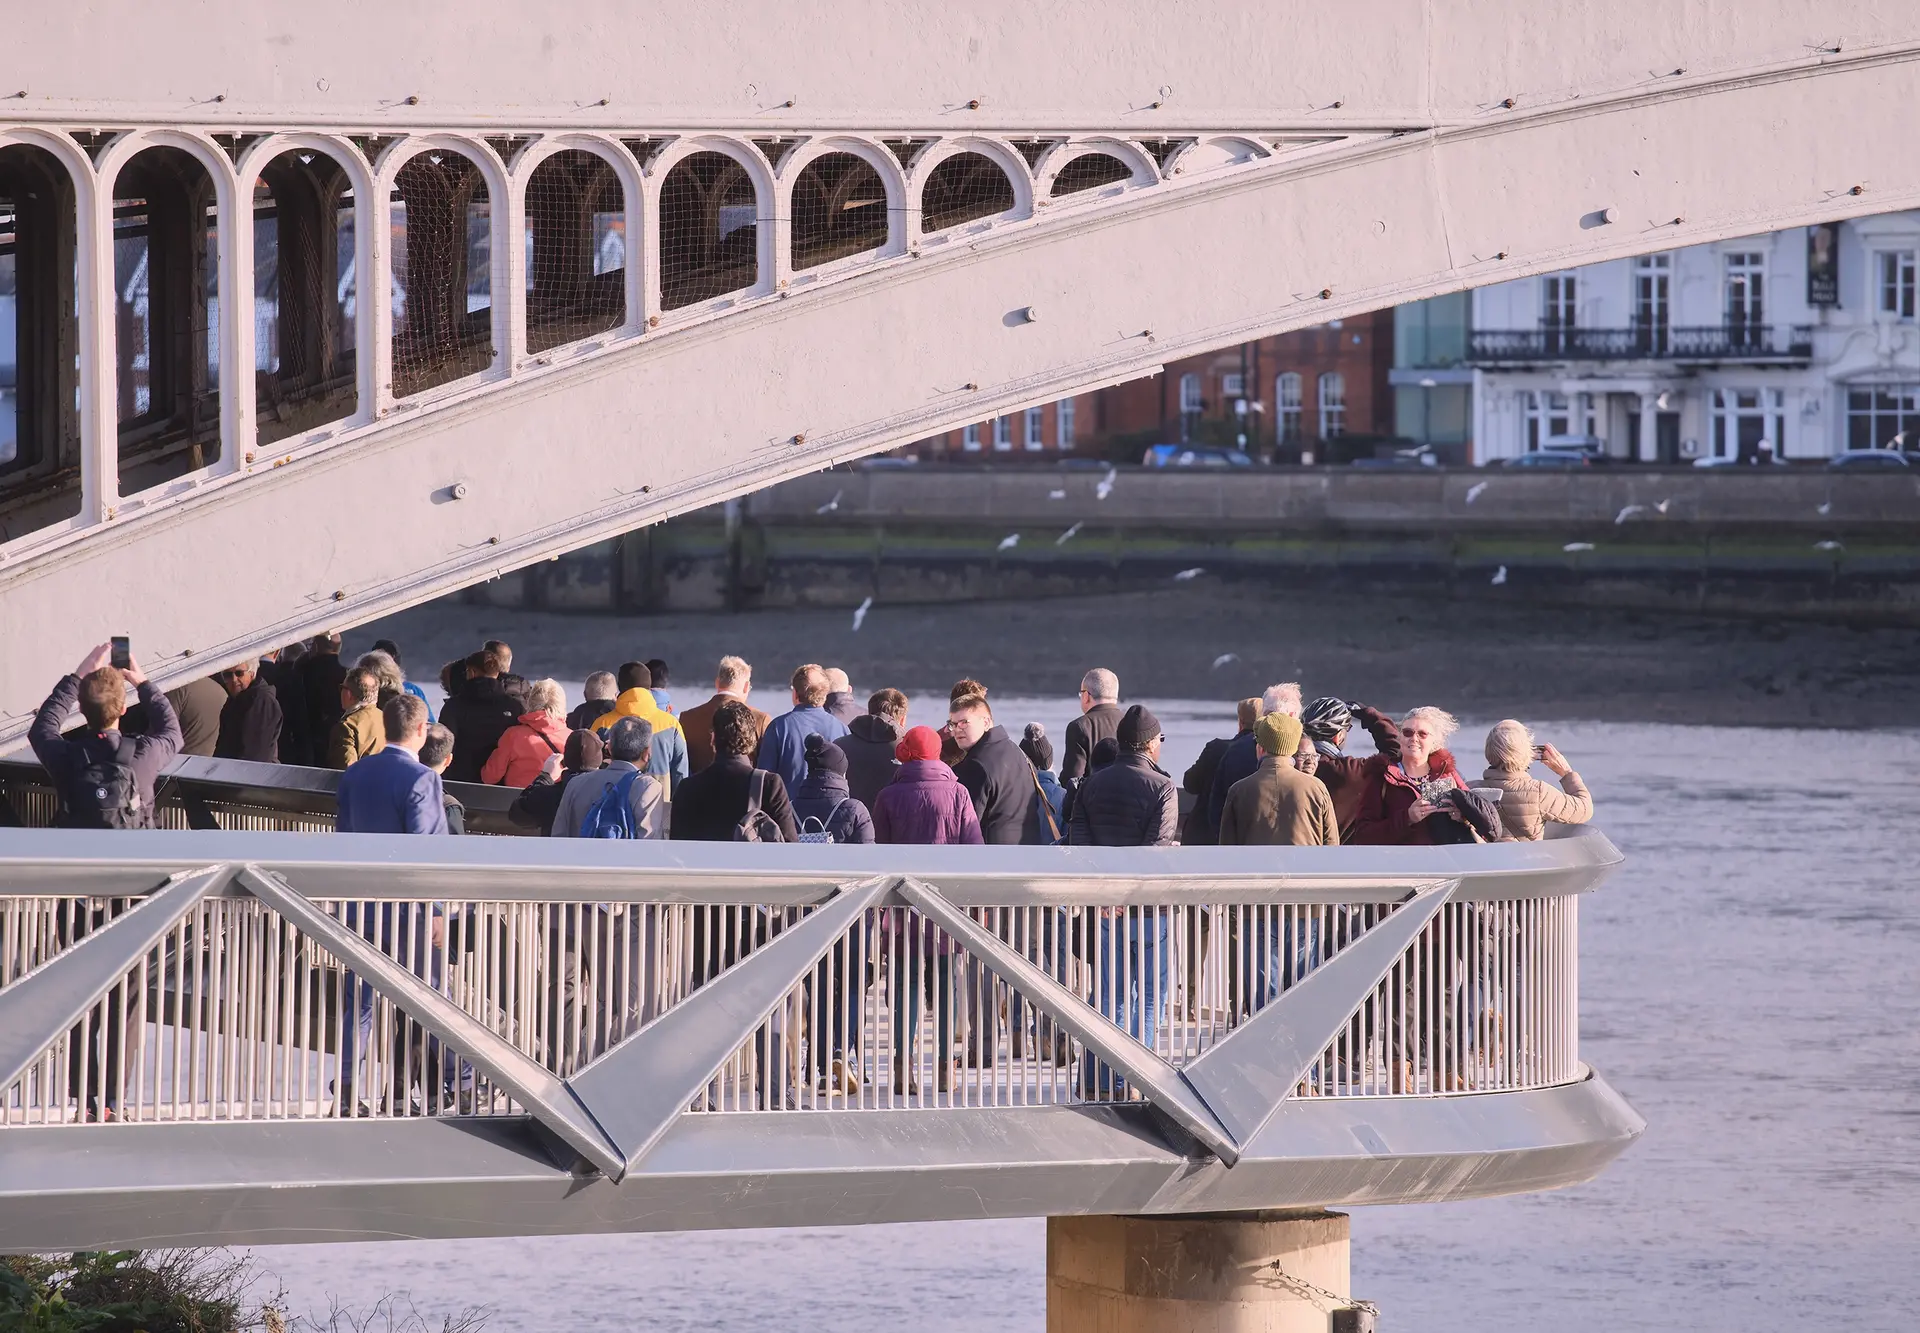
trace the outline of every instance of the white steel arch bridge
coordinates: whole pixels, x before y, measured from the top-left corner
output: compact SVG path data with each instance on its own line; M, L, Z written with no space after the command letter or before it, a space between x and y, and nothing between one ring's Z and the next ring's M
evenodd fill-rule
M22 260L19 446L0 479L0 742L18 739L45 687L108 627L131 634L154 677L170 684L313 630L357 622L661 517L970 421L1147 372L1171 357L1487 281L1786 225L1920 205L1910 112L1920 91L1920 20L1873 3L1627 1L1597 11L1430 0L1278 5L1256 19L1231 6L975 5L963 15L857 14L826 6L525 13L513 3L311 8L278 0L206 24L187 6L106 4L10 17L1 74L0 172Z

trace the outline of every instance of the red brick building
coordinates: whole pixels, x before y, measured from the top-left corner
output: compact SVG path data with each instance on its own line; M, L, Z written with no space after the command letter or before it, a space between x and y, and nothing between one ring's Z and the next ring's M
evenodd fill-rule
M1391 309L1168 362L1160 374L984 422L923 440L903 452L930 461L1051 461L1063 455L1134 461L1153 443L1185 443L1236 446L1244 433L1246 450L1259 458L1328 460L1326 441L1343 436L1386 437L1394 432L1394 402L1389 380L1394 348Z

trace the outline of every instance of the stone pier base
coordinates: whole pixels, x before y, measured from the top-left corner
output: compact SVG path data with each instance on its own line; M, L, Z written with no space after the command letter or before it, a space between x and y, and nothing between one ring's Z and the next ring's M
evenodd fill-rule
M1343 1213L1313 1212L1154 1217L1077 1216L1049 1218L1047 1245L1047 1333L1328 1333L1332 1312L1350 1294L1349 1219ZM1316 1288L1338 1295L1340 1302L1327 1298Z

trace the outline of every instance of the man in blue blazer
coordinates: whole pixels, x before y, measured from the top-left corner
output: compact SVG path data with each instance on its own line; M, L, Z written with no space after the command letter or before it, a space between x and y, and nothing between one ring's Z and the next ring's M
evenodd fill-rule
M418 755L429 725L426 704L414 696L404 694L389 700L382 710L386 744L382 750L357 760L342 773L337 794L336 831L363 833L447 834L448 830L440 775L419 762Z
M336 831L345 833L448 834L442 779L417 759L429 725L426 704L411 694L401 694L382 706L385 747L352 763L340 776L337 792ZM444 926L443 907L434 903L430 927L420 904L348 903L345 923L424 979L438 981ZM355 995L353 1023L344 1023L340 1046L340 1114L368 1113L357 1085L361 1050L371 1067L374 1057L371 1042L375 1003L374 987L348 972L348 993ZM402 1021L392 1037L392 1067L381 1080L386 1094L404 1099L420 1063L418 1041L408 1041L408 1024ZM427 1068L441 1063L436 1041L427 1054ZM422 1092L431 1101L432 1089Z

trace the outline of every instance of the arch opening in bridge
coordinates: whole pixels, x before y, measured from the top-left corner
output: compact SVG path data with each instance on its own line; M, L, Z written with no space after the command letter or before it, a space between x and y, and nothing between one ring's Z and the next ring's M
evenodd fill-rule
M610 161L586 149L564 149L539 162L528 179L525 196L526 298L527 351L537 353L620 328L627 320L626 294L630 228L624 184Z
M997 217L1015 211L1020 201L1004 165L980 152L964 150L942 160L929 171L920 193L922 229L928 233L944 231L979 220Z
M315 149L297 148L278 154L262 168L252 190L254 292L253 305L256 439L270 444L355 415L359 408L356 314L356 195L352 177L335 157Z
M1048 198L1058 198L1128 182L1134 178L1134 167L1108 153L1090 152L1075 157L1064 165L1054 177Z
M217 186L204 161L183 147L159 145L140 149L120 166L112 181L115 374L119 495L131 495L209 466L220 458L220 271L223 260Z
M82 508L81 437L77 396L79 330L76 302L76 194L72 178L54 153L31 144L0 145L0 543L76 517Z
M793 182L791 200L791 263L796 272L854 256L877 254L887 245L890 235L890 209L887 185L875 167L859 155L844 151L827 153L807 163Z
M487 179L474 159L451 149L433 147L411 156L394 176L390 197L392 336L392 393L399 399L485 372L494 360L492 305L493 210Z
M662 182L659 209L660 304L663 310L682 309L754 287L760 279L759 246L760 198L754 177L731 155L715 150L696 151L671 167Z

